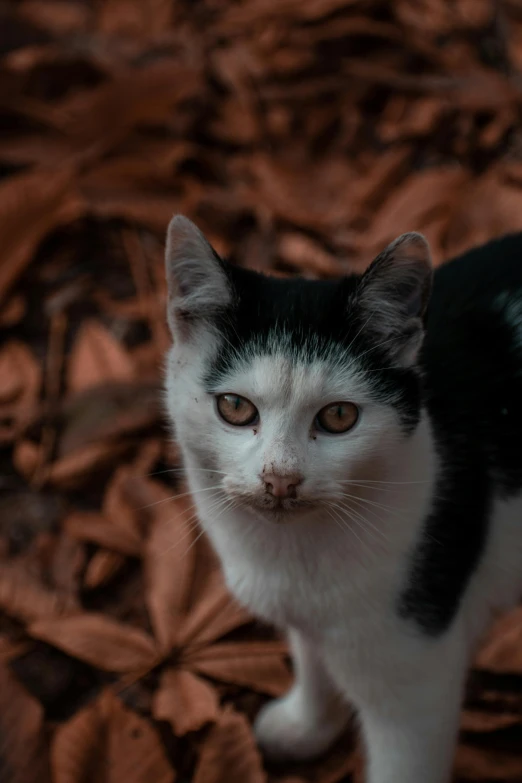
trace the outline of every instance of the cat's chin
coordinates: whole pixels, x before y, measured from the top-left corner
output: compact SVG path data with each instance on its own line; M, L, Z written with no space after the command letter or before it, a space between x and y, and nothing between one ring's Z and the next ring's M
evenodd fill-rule
M286 501L282 504L274 505L266 505L255 503L249 504L250 511L258 518L262 520L277 524L291 523L297 521L311 512L314 506L311 502L299 501Z

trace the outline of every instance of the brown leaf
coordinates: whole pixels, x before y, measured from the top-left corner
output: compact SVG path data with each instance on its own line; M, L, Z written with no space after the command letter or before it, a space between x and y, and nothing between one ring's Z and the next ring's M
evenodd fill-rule
M214 679L242 686L274 696L279 696L286 692L290 686L293 678L288 667L285 663L286 645L276 642L228 642L189 650L183 660L183 664L192 670Z
M88 9L78 4L66 5L58 0L25 0L21 5L20 12L23 18L27 19L59 36L81 32L82 28L89 22Z
M134 377L134 366L128 353L123 349L121 345L99 322L93 320L84 322L77 336L68 364L68 377L67 384L70 391L77 392L112 381L131 381Z
M136 223L159 233L163 233L172 215L179 207L179 198L167 192L159 194L150 189L130 189L123 188L119 190L86 185L83 191L84 196L91 212L102 219L119 218L125 219L130 223Z
M299 269L321 275L332 276L337 275L341 272L339 261L329 254L319 245L311 240L303 234L291 233L287 233L281 239L279 245L279 254L286 263Z
M20 562L1 562L0 567L0 607L5 613L22 622L29 623L50 618L64 617L76 611L78 607L74 598L69 594L51 590L29 573Z
M44 732L44 719L42 706L29 695L5 666L0 666L0 760L2 780L8 783L50 783L49 761Z
M78 713L55 732L51 758L54 783L89 783L96 781L110 783L175 783L175 774L168 762L157 733L148 722L124 706L108 689L92 704Z
M27 312L27 304L25 298L20 295L11 295L0 307L0 326L13 326L19 323L26 314Z
M256 155L249 164L249 175L255 177L255 183L244 187L244 196L256 204L261 205L272 214L286 221L321 231L329 231L338 226L346 224L348 216L346 206L351 201L353 173L351 166L346 159L333 157L323 162L321 166L310 169L310 164L304 167L301 160L296 163L269 158L263 155ZM310 180L314 182L314 189L309 187ZM242 172L238 170L238 177L242 177Z
M50 570L50 577L55 587L59 590L74 596L78 595L81 583L81 573L85 564L86 555L85 548L82 543L77 540L66 532L62 531L53 549L52 560Z
M170 0L105 0L98 16L99 29L106 35L120 35L136 37L142 40L151 37L158 37L167 29L172 22L173 9Z
M145 571L147 603L156 638L162 650L168 653L178 633L182 615L188 608L189 592L193 575L197 550L193 545L195 540L193 501L187 498L176 498L163 486L157 482L148 481L150 502L155 504L149 510L153 515L145 555Z
M396 189L382 208L374 217L370 239L372 252L379 252L392 240L405 231L421 230L427 218L431 220L437 211L447 214L452 204L457 202L460 197L461 189L467 180L467 174L463 169L453 166L435 168L413 174L407 178L403 185Z
M504 184L501 179L501 171L493 168L480 178L470 180L466 188L461 191L459 200L451 214L445 234L446 252L451 256L455 256L475 245L481 244L503 234L522 230L522 190L518 187L511 187Z
M89 541L98 545L129 556L139 557L141 553L141 540L137 534L126 528L112 523L99 514L86 512L74 512L67 517L64 523L65 527L70 535L81 541Z
M251 729L244 715L239 714L230 710L225 710L210 731L201 751L200 758L193 779L193 783L266 783L267 778L263 768L260 754L257 749Z
M41 463L43 452L42 447L38 444L29 440L19 440L15 446L13 456L13 464L17 471L29 481L30 481L36 470Z
M102 509L104 517L115 527L129 533L142 544L141 537L140 520L148 510L143 508L149 501L149 493L144 491L144 485L146 481L143 477L143 472L139 472L135 466L123 465L115 471L106 490ZM143 500L144 493L148 499Z
M95 589L105 584L119 573L126 563L125 558L119 554L112 551L100 550L94 554L89 563L85 572L84 579L84 587L87 589Z
M119 69L112 80L93 89L75 95L56 110L54 120L57 126L74 140L80 149L88 150L90 154L101 155L117 144L135 127L141 123L152 124L165 120L180 101L192 95L199 85L199 68L197 64L185 64L175 59L163 58L144 67Z
M483 733L496 731L514 726L518 724L522 724L522 716L514 714L508 713L486 712L478 710L465 709L462 714L461 719L461 730L471 732Z
M175 734L180 737L189 732L201 729L205 724L216 720L219 713L219 704L217 694L213 687L190 672L182 669L167 669L162 673L159 686L154 696L152 712L156 720L164 720L170 723Z
M45 484L62 489L72 489L86 482L86 478L91 474L111 464L129 450L131 444L117 440L111 441L94 442L85 446L79 450L71 453L52 463L45 479Z
M0 184L0 233L2 240L0 255L0 299L4 297L8 289L17 279L31 260L34 251L45 236L58 225L70 222L81 214L82 206L73 184L74 170L63 165L59 171L40 168L12 176Z
M484 749L477 747L465 745L460 745L457 751L455 767L456 776L460 779L478 781L484 781L484 783L506 783L510 781L518 783L522 780L522 756L510 754L496 750Z
M198 599L185 619L176 636L176 644L180 646L197 643L202 644L207 644L216 640L235 629L251 621L251 617L243 607L239 606L226 588L223 576L220 570L216 568L209 574L205 584L205 589Z
M158 384L154 381L137 381L133 383L123 382L111 382L101 386L91 387L84 392L70 397L66 401L63 408L63 426L59 443L59 456L64 457L71 453L80 451L86 446L100 447L100 441L112 439L138 432L150 427L159 421L160 413Z
M9 440L19 435L30 420L35 414L37 408L42 378L41 368L32 353L26 345L17 341L12 341L4 345L0 354L0 416L2 420L0 424L0 442Z
M153 640L143 632L135 628L121 624L102 615L85 613L57 621L53 620L37 622L29 627L28 634L61 649L67 653L103 670L124 673L152 667L157 658L157 653Z
M522 673L522 606L507 614L499 620L495 624L481 648L475 660L476 667L499 673Z

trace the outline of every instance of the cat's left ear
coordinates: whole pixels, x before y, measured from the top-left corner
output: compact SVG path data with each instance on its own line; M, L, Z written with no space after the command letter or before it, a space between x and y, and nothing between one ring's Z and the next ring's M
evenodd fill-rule
M232 299L232 295L224 264L205 237L192 221L182 215L175 215L168 226L166 248L166 271L168 287L168 303L167 318L172 333L175 339L185 340L190 338L199 325L209 322L229 305Z
M410 366L415 363L422 342L424 331L423 321L430 295L432 279L432 268L429 246L425 238L420 233L406 233L399 237L378 255L363 275L358 286L357 297L358 303L362 310L361 317L366 320L368 329L395 361L404 366Z

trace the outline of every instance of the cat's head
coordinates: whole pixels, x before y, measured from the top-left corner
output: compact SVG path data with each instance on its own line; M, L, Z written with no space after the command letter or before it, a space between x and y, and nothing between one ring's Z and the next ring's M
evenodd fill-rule
M344 494L345 482L372 479L404 440L410 438L419 422L422 385L417 360L423 337L423 319L429 296L432 273L427 243L420 234L405 234L386 248L362 275L326 281L272 278L233 266L221 260L192 222L177 215L169 225L166 258L169 292L168 319L174 340L167 366L167 410L190 466L244 505L269 518L289 518Z

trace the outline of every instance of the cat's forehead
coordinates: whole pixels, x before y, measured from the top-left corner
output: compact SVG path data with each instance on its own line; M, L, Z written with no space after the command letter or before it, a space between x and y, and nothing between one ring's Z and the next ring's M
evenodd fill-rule
M361 373L354 363L335 361L335 354L324 358L319 356L307 358L289 351L280 350L269 353L256 353L252 349L230 366L226 374L221 378L215 391L228 391L237 393L252 399L258 405L265 407L274 407L297 408L322 405L325 401L331 401L352 398L368 397L368 388Z

